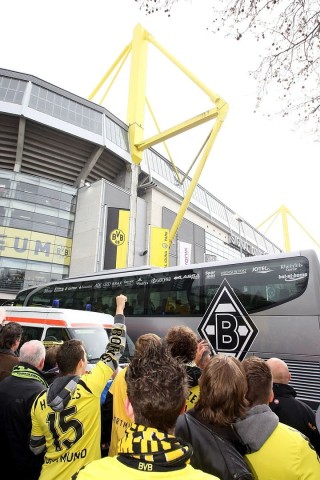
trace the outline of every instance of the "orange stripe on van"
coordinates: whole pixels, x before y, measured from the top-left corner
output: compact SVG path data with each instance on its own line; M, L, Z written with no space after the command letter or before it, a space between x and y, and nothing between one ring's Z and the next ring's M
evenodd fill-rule
M29 317L27 318L10 316L6 315L6 321L9 321L21 323L31 323L44 325L42 324L51 325L67 326L68 321L67 323L65 320L53 319L35 318Z
M111 329L113 325L107 324L103 324L92 322L81 323L68 321L60 319L51 319L26 317L11 316L7 315L6 320L7 321L22 323L30 323L44 325L49 325L66 327L70 326L75 327L83 327L100 326L103 328L107 328Z

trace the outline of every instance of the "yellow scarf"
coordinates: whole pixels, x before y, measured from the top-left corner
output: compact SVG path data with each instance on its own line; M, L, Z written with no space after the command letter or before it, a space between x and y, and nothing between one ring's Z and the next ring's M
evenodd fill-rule
M154 471L163 471L184 468L189 461L192 454L192 449L191 445L187 443L183 444L174 436L160 431L154 428L138 425L133 423L126 431L123 437L119 442L118 451L119 453L118 460L127 465L141 470Z

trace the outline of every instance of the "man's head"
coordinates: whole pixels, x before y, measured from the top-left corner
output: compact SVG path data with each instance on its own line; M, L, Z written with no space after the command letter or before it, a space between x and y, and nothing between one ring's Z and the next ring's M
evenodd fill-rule
M154 428L167 432L173 431L177 419L180 413L184 410L186 399L189 393L185 368L177 358L173 358L165 343L159 343L159 345L152 349L148 349L145 355L135 355L128 367L126 373L127 392L129 404L127 406L127 412L129 416L133 413L135 423Z
M87 366L87 357L82 341L73 339L64 342L58 349L56 359L60 374L63 375L69 375L73 374L77 375L81 375L86 372Z
M21 346L20 350L19 361L27 363L41 370L43 369L46 351L44 346L42 342L37 340L33 340L26 342Z
M251 356L243 360L242 363L246 376L248 385L248 389L246 397L251 407L256 405L267 404L267 405L273 400L272 379L272 374L269 366L265 360L255 356Z
M233 357L221 355L216 355L208 362L203 371L199 381L200 389L200 398L195 406L195 410L200 413L210 423L217 423L221 425L229 425L246 414L248 403L246 399L247 387L246 377L240 361Z
M135 343L135 353L138 354L142 353L143 354L145 353L146 349L151 349L157 347L161 342L161 338L157 335L153 333L148 333L140 336L138 338Z
M288 384L291 378L291 374L290 373L287 365L285 362L278 358L271 358L266 361L266 362L270 368L272 375L273 379L273 383Z
M21 338L23 331L22 326L18 323L14 322L10 322L3 326L0 335L0 348L10 349L15 352L18 348L20 344Z
M165 337L165 339L170 349L171 353L173 357L178 357L185 363L189 362L194 361L197 352L198 344L197 337L194 331L190 328L182 325L183 326L176 326L169 329Z
M44 371L47 371L52 369L56 367L57 363L57 353L60 347L60 345L54 345L47 348L46 349L45 359L44 366Z

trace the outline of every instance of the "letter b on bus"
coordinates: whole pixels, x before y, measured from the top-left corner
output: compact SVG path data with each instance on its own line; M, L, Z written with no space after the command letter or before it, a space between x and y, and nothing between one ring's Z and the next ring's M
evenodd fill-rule
M233 352L238 348L239 342L239 336L237 332L238 323L236 318L230 314L222 314L216 313L216 347L218 351Z

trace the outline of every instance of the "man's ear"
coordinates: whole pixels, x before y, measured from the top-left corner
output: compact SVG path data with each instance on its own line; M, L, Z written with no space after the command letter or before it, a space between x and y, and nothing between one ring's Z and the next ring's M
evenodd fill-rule
M274 393L273 388L270 393L269 399L269 403L271 403L274 399Z
M125 402L125 410L128 417L131 418L134 423L134 414L132 405L129 400L128 397L126 397Z
M183 415L186 411L186 403L185 401L182 407L181 411L179 415Z

